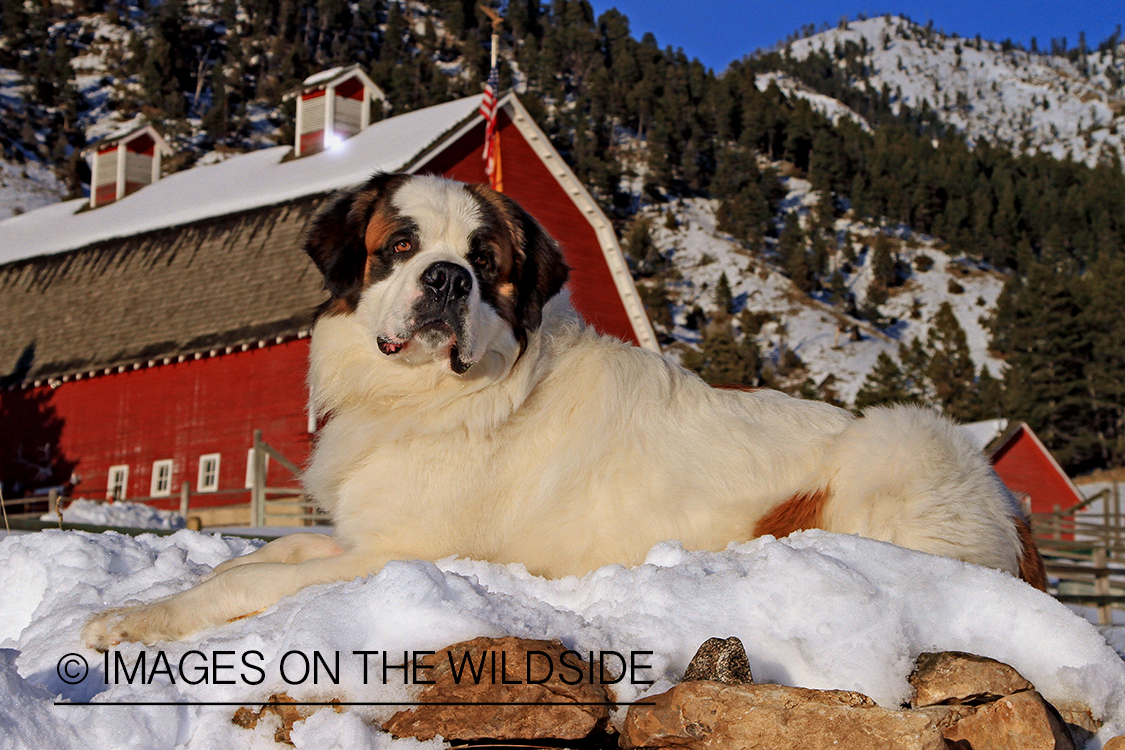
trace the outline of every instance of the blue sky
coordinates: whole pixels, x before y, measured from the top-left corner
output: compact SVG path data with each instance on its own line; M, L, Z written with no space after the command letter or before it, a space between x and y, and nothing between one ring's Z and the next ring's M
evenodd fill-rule
M768 48L805 24L837 23L841 17L855 18L860 12L872 16L885 13L904 14L921 24L932 18L936 28L970 38L978 34L995 42L1010 38L1028 45L1034 35L1041 49L1049 48L1051 38L1065 36L1070 47L1076 45L1079 32L1084 30L1090 47L1107 38L1119 24L1125 25L1125 3L1120 0L1073 0L1069 2L1038 0L1002 0L929 3L906 0L893 4L863 0L844 2L833 0L793 3L777 0L767 2L743 0L705 0L698 2L660 0L591 0L597 15L615 6L629 18L633 35L638 39L647 31L653 32L661 46L682 47L689 57L695 57L720 72L726 64L761 48Z

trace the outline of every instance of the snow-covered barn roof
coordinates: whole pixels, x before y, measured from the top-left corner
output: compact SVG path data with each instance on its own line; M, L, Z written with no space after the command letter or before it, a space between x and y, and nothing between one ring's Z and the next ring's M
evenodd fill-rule
M960 426L978 448L983 452L999 437L1005 432L1009 423L1005 418L993 419L964 424Z
M379 121L335 148L294 160L289 146L256 151L177 173L105 207L86 211L84 199L49 206L0 222L0 366L0 385L26 385L98 375L242 350L305 335L324 293L320 277L299 247L308 220L331 192L362 183L375 171L446 171L437 162L462 159L483 173L478 151L483 145L479 95ZM572 300L588 319L608 332L659 350L608 219L512 94L501 99L502 112L522 138L508 140L515 184L565 239L564 250L573 261ZM459 177L470 181L482 179L474 173Z
M480 96L473 96L379 121L336 147L301 159L286 160L293 148L282 146L238 155L220 163L190 169L169 176L110 205L90 211L84 198L47 206L0 222L0 264L73 250L110 239L125 237L280 203L310 195L326 193L362 182L375 171L398 171L405 168L437 140L477 111Z

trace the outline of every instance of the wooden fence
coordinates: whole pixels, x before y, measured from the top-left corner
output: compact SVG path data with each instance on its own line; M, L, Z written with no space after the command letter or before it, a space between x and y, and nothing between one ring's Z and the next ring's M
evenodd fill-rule
M254 528L275 525L315 525L328 523L328 517L297 487L270 487L267 483L267 461L272 460L292 474L294 480L300 480L301 469L263 439L261 429L253 432L253 445L249 488L205 491L192 490L191 483L185 480L181 486L178 511L186 520L192 517L192 508L204 500L210 508L215 498L232 499L239 496L247 497L249 501L250 526ZM56 515L59 501L58 493L52 489L49 495L43 497L0 500L5 515L9 522L19 520L18 527L29 528L28 521L36 521L45 512ZM170 496L127 497L128 502L166 506L173 500ZM54 522L31 523L31 526L54 527ZM237 501L229 507L238 507Z
M1033 521L1037 543L1044 558L1053 595L1062 602L1096 608L1099 624L1112 624L1114 610L1125 610L1125 518L1122 514L1115 483L1112 490L1105 490L1070 508L1057 508L1051 513L1033 514ZM1078 516L1077 512L1098 499L1103 500L1104 514Z

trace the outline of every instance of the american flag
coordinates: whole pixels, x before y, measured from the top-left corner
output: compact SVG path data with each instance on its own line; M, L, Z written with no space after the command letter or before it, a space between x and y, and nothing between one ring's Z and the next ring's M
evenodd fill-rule
M492 187L498 189L499 179L498 160L499 138L496 130L497 120L499 77L497 67L493 66L490 73L479 111L486 121L485 144L483 157L486 161L486 172L489 176Z

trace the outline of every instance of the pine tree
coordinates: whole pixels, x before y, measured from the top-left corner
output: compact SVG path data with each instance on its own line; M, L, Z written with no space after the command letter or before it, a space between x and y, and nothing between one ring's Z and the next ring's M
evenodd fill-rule
M785 225L778 242L778 249L787 275L802 292L810 292L813 287L812 272L807 255L804 236L797 213L792 211L786 219Z
M855 398L855 408L861 411L873 406L877 406L908 402L916 398L908 379L896 362L887 352L883 351L878 356L875 364Z
M932 404L933 396L933 389L928 380L927 373L930 366L930 355L920 338L913 338L908 345L900 343L898 355L907 388L912 398L922 403Z
M716 285L715 294L715 303L716 309L724 315L732 315L734 312L734 301L732 292L728 278L725 271L721 275Z
M691 358L685 358L684 365L697 372L706 382L717 385L741 385L754 386L759 383L760 355L756 342L752 336L744 335L741 342L737 341L729 318L721 323L713 323L704 337L699 354Z
M1125 258L1118 254L1105 253L1096 260L1087 274L1087 284L1090 296L1085 319L1078 322L1088 328L1090 336L1090 358L1084 369L1094 416L1090 429L1098 438L1097 450L1102 464L1109 465L1121 465L1125 456L1125 317L1121 314L1125 307L1125 292L1120 281L1125 277Z
M881 232L876 234L873 245L871 262L872 266L871 283L885 290L893 286L896 279L896 267L895 260L891 252L891 243L886 234Z
M1064 466L1080 467L1098 459L1100 450L1090 426L1098 421L1089 394L1089 384L1084 366L1092 359L1093 338L1086 327L1075 323L1086 319L1087 301L1083 290L1068 270L1067 263L1056 256L1055 262L1036 261L1030 265L1026 278L1011 277L998 301L993 331L993 348L1006 357L1008 367L1005 374L1005 410L1009 418L1026 420Z
M932 387L935 404L939 406L949 415L955 418L965 420L974 418L981 410L975 385L975 367L972 360L965 332L956 317L950 304L946 301L942 303L933 321L926 343L929 355L929 362L925 369L925 376Z

